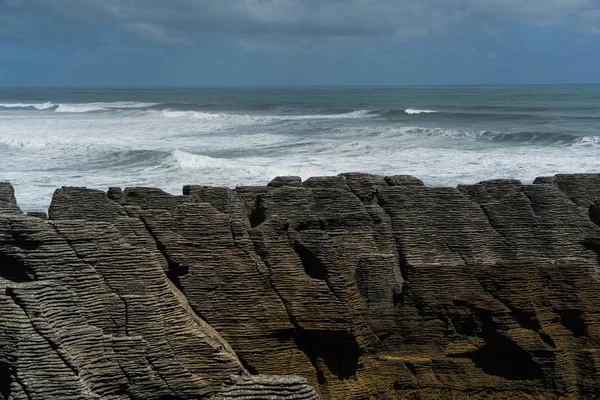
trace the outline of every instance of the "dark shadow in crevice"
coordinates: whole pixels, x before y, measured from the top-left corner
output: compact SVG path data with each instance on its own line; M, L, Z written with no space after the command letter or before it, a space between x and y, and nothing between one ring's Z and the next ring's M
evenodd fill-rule
M178 274L174 273L170 270L168 271L165 272L165 273L169 280L174 284L177 289L183 293L183 290L181 282L180 277Z
M370 285L372 282L370 271L371 273L370 265L367 264L364 259L359 259L355 272L355 280L358 289L363 299L368 303L370 299Z
M398 258L401 275L404 281L409 281L409 265L405 255L404 252L399 244L397 244L397 248Z
M510 310L510 314L522 328L538 332L541 328L540 323L534 311L525 309L513 304L510 293L506 296L502 294L502 289L505 285L500 284L495 281L479 280L480 283L485 292L489 294L504 306Z
M297 327L295 339L297 347L307 355L313 365L318 365L317 359L321 359L326 366L328 370L340 380L343 380L355 377L356 371L358 367L358 361L363 352L358 345L355 338L351 333L344 331L314 330L307 330ZM317 369L318 374L323 374ZM319 377L319 383L323 383Z
M168 270L166 273L169 278L175 283L172 278L179 276L183 276L189 273L189 265L182 265L171 258L168 252L166 246L162 242L155 234L146 220L143 217L139 219L144 225L147 231L153 239L155 243L157 249L161 254L167 262Z
M274 338L281 342L286 342L294 339L296 332L297 331L293 328L288 328L290 329L282 329L275 331L269 335L269 337Z
M502 377L508 380L540 380L543 376L541 365L533 361L531 355L507 338L499 334L486 336L486 344L481 348L475 351L456 355L451 355L451 357L469 358L488 375L493 375Z
M463 336L475 337L481 329L476 319L469 315L456 315L451 318L451 323L457 333Z
M326 280L327 276L327 270L325 266L308 248L303 245L298 241L294 241L294 250L298 255L306 273L308 275L313 279Z
M259 373L255 367L249 363L249 362L239 355L239 353L236 353L236 354L242 365L251 375L259 375Z
M590 240L585 240L581 242L581 245L586 248L586 249L594 252L597 256L598 263L600 264L600 242L596 239L588 239Z
M5 399L9 399L11 394L11 390L10 386L11 382L11 365L4 359L0 359L0 398Z
M599 226L600 226L600 201L597 201L592 204L589 207L588 211L590 220L595 224Z
M171 258L168 253L165 246L159 241L155 237L156 246L159 251L163 256L167 262L168 267L168 271L166 273L170 280L177 285L180 281L178 277L187 275L189 272L189 265L182 265Z
M18 256L12 254L0 253L0 277L13 282L29 282L33 280L32 273L27 267L25 261L20 259Z
M263 223L266 219L266 211L262 205L260 197L258 197L252 210L249 217L250 224L253 229Z
M521 327L537 332L542 328L537 317L535 313L516 308L511 310L511 314L519 324Z
M556 348L556 344L553 339L549 334L542 332L540 332L538 333L543 342L547 344L549 346L553 348Z
M394 306L402 305L404 303L405 297L405 290L408 285L406 282L401 286L397 286L393 288L392 295L392 301Z
M579 310L570 310L567 309L563 310L555 310L560 317L560 322L564 327L568 329L572 332L574 337L577 338L585 336L586 334L587 327L582 317L582 312Z
M460 318L454 317L452 321L458 333L467 336L477 336L485 341L485 345L477 350L460 354L451 355L448 357L459 358L470 358L485 374L499 376L509 380L538 380L543 378L542 366L533 359L532 354L526 351L511 339L501 334L493 321L491 312L474 306L470 304L465 304L471 311L471 316L461 314Z

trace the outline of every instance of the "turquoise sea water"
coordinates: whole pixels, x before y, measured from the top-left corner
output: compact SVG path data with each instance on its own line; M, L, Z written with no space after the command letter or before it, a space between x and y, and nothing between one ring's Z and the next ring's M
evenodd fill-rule
M537 176L571 172L600 172L600 85L578 86L492 86L309 88L166 88L143 89L0 88L0 179L14 183L20 204L26 210L43 210L48 206L53 190L62 185L104 188L111 186L156 186L177 194L185 184L230 186L266 183L277 175L299 175L303 178L352 171L386 174L413 174L431 185L453 185L495 178L515 178L529 182Z

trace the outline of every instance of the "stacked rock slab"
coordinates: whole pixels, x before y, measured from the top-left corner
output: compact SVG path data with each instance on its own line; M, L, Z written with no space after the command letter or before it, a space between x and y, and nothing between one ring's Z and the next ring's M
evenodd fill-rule
M224 382L222 389L210 399L213 400L239 400L237 399L252 400L319 400L319 397L314 388L307 384L306 379L295 376L276 376L261 375L257 376L232 376Z
M537 179L532 186L508 179L455 187L426 187L415 177L344 174L307 179L280 176L264 187L225 188L186 186L181 197L150 188L110 189L107 193L80 188L64 188L56 191L47 220L21 215L9 185L0 186L0 281L7 289L0 302L0 398L200 398L215 394L224 398L267 395L314 396L297 378L274 378L262 375L298 375L327 399L401 398L506 399L594 398L600 395L600 175L561 175Z
M166 277L159 260L141 244L134 245L116 228L117 224L70 219L48 221L15 213L1 212L0 217L0 282L3 294L0 298L0 399L195 399L209 396L229 375L244 373L243 367L227 343L209 326L191 311L187 302Z

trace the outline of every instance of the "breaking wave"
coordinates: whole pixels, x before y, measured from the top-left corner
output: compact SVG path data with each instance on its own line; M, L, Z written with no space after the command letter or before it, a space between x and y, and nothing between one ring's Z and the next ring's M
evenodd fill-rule
M384 133L384 136L397 136L401 135L405 136L422 137L459 138L468 138L496 142L504 142L518 144L543 144L552 145L581 143L588 144L600 144L600 137L582 137L568 133L554 132L530 132L526 131L514 132L493 131L481 130L470 130L446 128L434 127L405 127L393 128Z
M283 121L321 119L332 119L359 118L369 116L368 110L362 110L345 113L335 114L294 115L258 115L244 114L222 113L212 113L196 111L163 110L159 112L165 117L170 118L192 118L206 120L215 120L219 119L236 120L242 120L255 122ZM149 113L156 113L156 111L149 111Z
M82 113L102 111L127 110L144 109L158 105L159 103L133 102L104 102L82 103L56 103L48 101L43 103L0 103L0 109L15 109L47 111L53 111L61 113Z
M404 110L405 113L410 115L419 114L427 114L436 113L439 111L429 110L416 109L409 108Z
M204 170L231 173L238 177L263 177L268 180L275 176L282 175L297 174L297 171L293 171L287 170L273 166L253 165L246 162L241 162L234 159L228 159L212 157L204 155L191 153L180 150L174 150L167 159L166 163L168 167L186 170Z
M59 104L55 111L55 112L72 113L83 113L99 111L128 110L143 109L157 105L157 103L126 102L125 102L96 102L92 103Z
M0 108L11 109L30 109L43 110L54 109L59 106L50 102L46 102L44 103L35 103L31 104L23 103L16 103L0 104Z

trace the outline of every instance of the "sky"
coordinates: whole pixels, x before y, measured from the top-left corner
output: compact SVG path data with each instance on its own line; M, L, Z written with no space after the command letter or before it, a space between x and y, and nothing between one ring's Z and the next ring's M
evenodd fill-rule
M527 84L600 83L600 0L0 0L0 86L192 86L397 85Z

